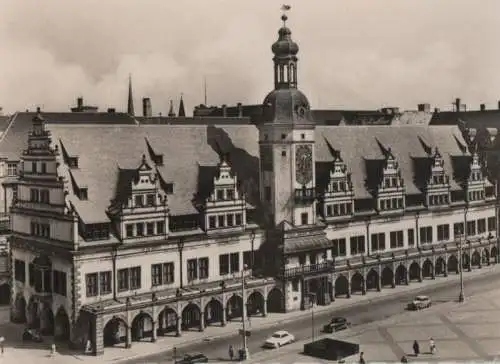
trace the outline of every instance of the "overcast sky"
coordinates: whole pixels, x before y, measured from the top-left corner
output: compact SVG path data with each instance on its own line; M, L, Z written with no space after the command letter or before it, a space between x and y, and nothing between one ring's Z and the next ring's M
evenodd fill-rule
M45 110L67 110L77 96L84 96L86 103L126 110L128 73L132 73L136 113L140 113L142 97L151 96L154 114L167 113L169 98L177 102L183 92L188 114L195 105L203 102L203 76L207 78L209 104L260 103L273 86L271 45L277 38L283 1L267 0L72 0L0 0L0 105L8 112L41 106ZM455 97L461 97L469 108L478 109L481 102L495 109L500 96L500 0L296 0L288 2L292 7L288 23L295 41L299 43L299 86L308 96L313 108L348 108L361 109L399 106L405 109L415 109L417 103L428 102L434 107L448 108Z

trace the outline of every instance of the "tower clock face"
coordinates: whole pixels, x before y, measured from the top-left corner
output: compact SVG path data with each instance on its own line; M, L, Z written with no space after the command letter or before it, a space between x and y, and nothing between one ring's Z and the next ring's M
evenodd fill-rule
M296 182L302 185L305 185L311 181L313 177L313 170L312 165L313 161L312 156L312 146L308 145L300 145L296 147L296 153L295 157L296 161Z

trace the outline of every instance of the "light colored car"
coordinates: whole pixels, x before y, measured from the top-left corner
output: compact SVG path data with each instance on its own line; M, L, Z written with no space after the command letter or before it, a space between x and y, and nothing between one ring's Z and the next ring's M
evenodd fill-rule
M295 337L287 331L282 330L276 332L269 337L264 343L264 347L269 348L278 348L285 345L293 343L295 341Z
M412 310L418 310L430 307L431 305L431 299L427 296L417 296L412 302L408 304L408 308Z

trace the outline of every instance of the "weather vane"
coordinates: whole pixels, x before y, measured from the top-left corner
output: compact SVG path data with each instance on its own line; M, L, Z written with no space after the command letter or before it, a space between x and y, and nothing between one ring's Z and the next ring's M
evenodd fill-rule
M288 19L286 13L287 11L291 10L291 6L286 4L283 4L281 7L281 9L283 13L282 17L281 17L283 21L283 26L287 25L286 24L286 20Z

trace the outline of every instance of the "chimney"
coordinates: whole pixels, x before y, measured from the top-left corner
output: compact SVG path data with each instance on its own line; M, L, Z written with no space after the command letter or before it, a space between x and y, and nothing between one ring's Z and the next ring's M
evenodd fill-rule
M434 110L435 113L439 113L440 111L440 109L436 107Z
M151 99L149 98L143 98L142 102L143 108L143 116L146 117L152 117L152 112Z
M225 117L223 118L227 117L227 106L228 105L224 104L222 106L222 117Z
M243 117L243 110L242 103L237 103L238 116L239 118Z
M107 111L108 113L112 114L116 112L116 109L114 108L108 108Z
M424 104L418 104L418 111L421 112L430 112L430 104L426 103L422 103Z
M77 105L78 109L81 109L83 106L83 97L78 97L77 100Z
M486 110L486 106L483 102L483 104L480 104L480 111L485 111Z

